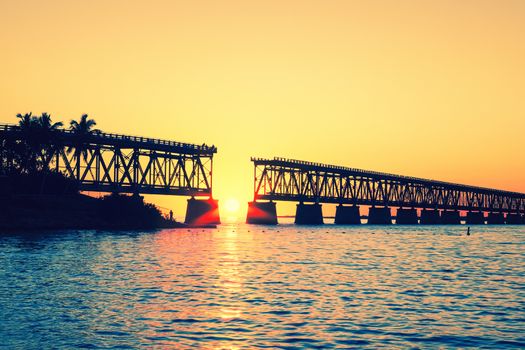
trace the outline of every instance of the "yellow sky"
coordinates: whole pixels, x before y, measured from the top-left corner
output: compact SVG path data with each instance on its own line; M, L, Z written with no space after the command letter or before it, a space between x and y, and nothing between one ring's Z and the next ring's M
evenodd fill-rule
M215 164L214 195L220 199L233 197L245 202L252 196L252 167L249 156L282 156L525 192L525 137L525 2L521 0L483 0L257 1L51 1L0 0L0 122L14 122L16 112L49 112L59 121L89 113L102 130L216 145L219 149ZM184 210L184 198L154 198L161 206Z

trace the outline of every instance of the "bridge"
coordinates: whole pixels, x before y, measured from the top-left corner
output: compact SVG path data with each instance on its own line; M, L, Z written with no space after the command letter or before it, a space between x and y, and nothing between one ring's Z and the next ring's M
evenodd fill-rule
M296 211L295 224L323 224L322 203L337 203L335 219L335 224L361 224L361 206L369 206L368 217L368 224L391 224L394 218L391 209L396 207L397 211L395 218L397 224L460 224L463 220L468 224L523 224L525 211L525 194L513 192L398 175L276 157L272 159L252 158L254 166L254 199L248 206L247 222L257 224L277 224L276 201L287 201L298 202Z
M83 137L80 143L78 135L69 130L60 129L52 140L54 147L49 147L43 159L44 167L52 171L59 172L77 181L81 191L139 194L153 194L191 196L186 213L186 222L204 224L220 222L218 211L218 202L212 198L212 181L213 155L218 151L215 146L200 145L143 137L101 132L96 132ZM5 173L15 164L5 145L24 141L24 132L14 125L0 125L0 171ZM206 196L208 200L196 200L194 196ZM80 152L74 152L77 147ZM209 211L214 213L211 217Z

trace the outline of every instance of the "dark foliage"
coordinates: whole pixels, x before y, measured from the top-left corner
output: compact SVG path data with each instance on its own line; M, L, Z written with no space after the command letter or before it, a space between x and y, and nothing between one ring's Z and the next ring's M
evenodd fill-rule
M157 207L152 204L144 203L143 198L139 196L130 196L113 194L100 198L98 205L100 217L107 221L120 226L139 227L157 227L163 223L164 219Z
M61 173L52 172L43 170L45 171L35 171L28 173L12 173L2 180L6 183L2 186L8 190L7 194L20 195L69 195L78 193L78 184L76 181L65 176Z

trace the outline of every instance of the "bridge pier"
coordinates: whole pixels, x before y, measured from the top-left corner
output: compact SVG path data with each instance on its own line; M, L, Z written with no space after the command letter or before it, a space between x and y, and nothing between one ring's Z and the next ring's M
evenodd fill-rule
M296 211L295 224L302 225L322 225L323 223L322 207L319 203L310 204L298 203Z
M199 226L200 225L213 225L221 223L220 218L218 204L218 200L211 199L203 200L192 198L188 200L185 222L186 224Z
M503 213L489 213L487 217L487 224L490 224L501 225L505 223L505 218Z
M340 204L336 207L335 224L346 225L357 225L361 224L360 211L360 207L355 205L353 206L344 206Z
M507 214L506 221L507 224L513 225L517 225L524 224L523 216L522 215L513 213L514 214Z
M447 225L457 225L461 224L461 219L459 211L455 210L444 210L441 214L441 223Z
M421 215L420 222L423 225L437 225L441 224L441 218L439 210L429 210L425 209L421 211Z
M369 209L368 220L368 224L377 225L388 225L392 224L392 220L390 208L388 207L370 207Z
M248 209L246 223L249 224L274 225L278 223L277 219L276 206L276 202L258 202L254 201L248 203Z
M474 212L468 211L466 217L466 224L471 225L481 225L485 224L485 217L483 213L484 212Z
M396 224L401 225L416 225L419 223L418 218L417 210L412 208L412 209L397 208L396 220Z

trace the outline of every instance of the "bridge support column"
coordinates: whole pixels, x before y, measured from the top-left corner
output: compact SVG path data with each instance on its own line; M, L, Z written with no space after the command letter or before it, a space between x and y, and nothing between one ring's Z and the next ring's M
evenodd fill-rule
M417 210L415 209L409 209L399 208L398 210L397 208L396 220L396 224L401 225L414 225L419 223L418 218Z
M347 206L339 205L336 207L335 224L346 225L357 225L361 224L360 211L359 206Z
M481 225L485 224L485 217L483 213L484 212L472 212L468 211L466 217L466 224L473 225Z
M441 214L441 223L447 225L456 225L461 224L461 217L459 211L454 210L450 211L444 210Z
M295 224L304 225L323 225L322 205L316 203L314 204L310 204L298 203L296 211Z
M420 220L422 225L437 225L441 224L441 219L440 214L438 210L422 210L421 213L421 220Z
M190 198L188 202L185 221L186 224L199 226L200 225L209 225L220 224L220 218L218 204L218 200L211 199L203 200L199 200L194 198Z
M258 202L254 201L248 203L248 209L246 223L249 224L274 225L278 223L277 219L276 206L276 202Z
M500 225L505 223L505 218L503 213L489 213L487 217L487 224L493 224Z
M392 220L390 208L388 207L370 207L369 209L368 220L368 224L377 225L388 225L392 224Z
M506 221L507 224L516 225L524 224L523 217L522 215L518 214L507 214Z

